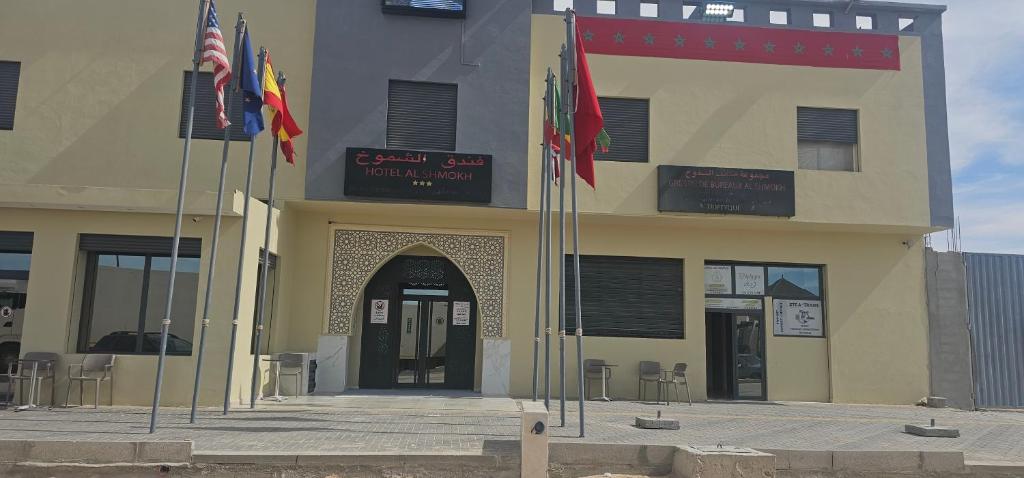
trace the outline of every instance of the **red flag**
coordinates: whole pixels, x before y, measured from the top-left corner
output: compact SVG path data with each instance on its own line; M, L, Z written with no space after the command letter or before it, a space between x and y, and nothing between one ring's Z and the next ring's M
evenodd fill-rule
M572 97L576 100L574 122L574 137L572 142L575 147L576 167L577 175L589 184L592 188L596 188L594 166L594 156L597 146L596 141L603 128L603 117L592 80L583 45L583 36L579 30L578 23L575 23L576 31L575 39L576 49L576 94Z

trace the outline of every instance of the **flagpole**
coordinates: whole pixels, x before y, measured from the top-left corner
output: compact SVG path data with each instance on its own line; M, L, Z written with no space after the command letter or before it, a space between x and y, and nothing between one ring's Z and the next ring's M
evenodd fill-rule
M196 35L194 44L193 67L190 88L190 92L183 155L178 190L178 194L175 223L170 262L170 267L164 317L161 323L161 335L153 401L150 420L149 432L153 434L156 430L166 354L166 348L172 313L174 284L177 267L183 213L195 109L195 100L205 27L209 5L209 0L199 0L199 9L196 27Z
M544 166L547 177L545 187L547 200L545 204L544 218L545 234L545 301L544 305L545 321L545 408L550 409L550 391L551 313L551 287L552 283L551 270L551 216L552 212L551 183L553 176L553 160L550 145L546 152ZM554 78L549 67L546 82L547 91L545 108L551 121L555 122L554 103Z
M545 162L548 140L546 136L547 120L547 112L546 103L548 99L546 92L544 98L545 105L543 110L542 137L542 147L540 179L540 199L538 211L538 229L537 258L535 319L534 328L535 334L533 348L532 393L532 400L537 402L539 383L539 350L541 338L540 334L542 294L542 283L545 223L544 216L546 197L546 180L547 172Z
M583 345L583 335L579 249L579 228L577 198L577 182L576 178L577 164L576 157L578 142L574 141L571 147L571 156L570 161L572 169L570 177L572 182L571 193L573 236L574 307L577 344L577 355L580 437L584 437L585 432ZM572 107L568 110L570 138L576 139L574 127L576 95L575 87L577 82L577 64L575 14L570 8L566 10L567 33L567 41L570 46L568 64L569 73L567 81L570 85L566 100Z
M201 373L204 356L207 331L210 322L209 317L209 312L212 296L222 217L223 198L224 194L229 155L230 137L230 126L224 129L224 137L220 172L216 203L216 208L211 247L211 253L204 302L198 353L190 413L190 423L195 423L201 378ZM241 12L239 12L235 28L236 32L233 52L232 77L231 83L224 95L226 117L231 118L232 109L231 94L233 89L238 83L239 47L241 37L245 23Z
M558 327L559 343L560 419L561 427L565 426L565 342L565 332L566 320L564 251L565 245L565 174L566 143L565 136L560 133L560 150L559 159L561 176L559 183L559 252L558 256L559 278L559 295L558 299L559 305ZM561 62L561 79L563 86L562 90L566 92L567 79L567 50L563 44L560 56ZM562 96L562 112L566 112L569 105L566 101L567 96ZM576 140L570 135L570 141ZM571 175L569 180L573 179Z
M273 206L275 191L277 163L279 140L278 135L273 134L271 167L270 172L264 243L262 257L263 266L261 270L259 293L259 299L257 311L256 333L255 337L251 386L250 393L250 409L255 408L256 394L260 370L259 363L261 352L261 340L265 311L267 282L269 267L269 254L272 226ZM286 80L282 72L278 71L277 80L279 88L283 88Z
M223 406L223 414L225 415L229 412L231 386L233 373L234 357L237 340L244 262L247 241L251 194L251 188L254 165L255 137L251 137L245 186L241 236L239 250L239 256L236 274L232 326L228 355L228 359L225 390ZM259 80L259 88L262 93L266 55L266 50L261 48L259 55L257 72Z

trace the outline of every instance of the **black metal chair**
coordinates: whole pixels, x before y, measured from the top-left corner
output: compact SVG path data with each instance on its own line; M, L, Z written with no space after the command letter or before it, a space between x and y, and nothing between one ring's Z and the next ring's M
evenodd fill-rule
M640 361L639 364L638 389L638 399L642 401L645 400L646 392L646 384L653 383L660 387L661 374L662 368L660 362L652 361Z
M674 386L677 402L680 402L679 395L678 386L680 383L684 385L688 400L689 405L692 406L692 402L689 389L686 375L687 365L686 363L676 363L674 366L671 379L666 381L666 385L671 384ZM666 387L666 396L668 392Z
M51 380L50 395L50 406L54 406L55 367L60 354L49 352L30 352L25 354L23 358L7 365L8 369L3 377L7 378L8 387L7 394L7 404L11 403L13 396L13 386L18 385L18 393L19 403L23 403L24 382L29 382L30 390L30 401L33 396L33 390L37 403L41 398L42 383L47 380ZM33 368L35 368L35 382L32 384L32 376Z
M84 357L82 364L72 364L68 366L68 386L65 404L67 408L70 399L72 384L77 381L79 385L80 406L84 406L84 382L93 382L95 387L94 409L98 407L101 384L105 381L110 381L110 404L113 405L114 382L113 368L116 356L111 354L89 354ZM74 368L78 368L79 373L74 375ZM98 372L103 374L97 377Z
M589 400L592 395L592 389L591 382L594 380L610 380L611 374L611 370L602 366L606 364L605 360L601 359L586 359L584 362L584 366L586 385L586 399Z

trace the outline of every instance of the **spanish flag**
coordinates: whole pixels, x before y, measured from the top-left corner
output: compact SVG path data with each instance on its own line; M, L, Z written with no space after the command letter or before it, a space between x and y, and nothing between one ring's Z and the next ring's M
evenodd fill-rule
M295 164L295 152L292 138L300 135L304 132L298 127L288 109L286 92L283 84L279 85L276 79L269 51L266 56L263 103L269 110L273 116L271 130L279 139L281 151L285 156L286 161L291 164Z

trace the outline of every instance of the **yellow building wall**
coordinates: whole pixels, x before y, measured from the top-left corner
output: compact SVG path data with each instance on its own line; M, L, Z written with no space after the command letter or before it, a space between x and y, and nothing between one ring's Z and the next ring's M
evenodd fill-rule
M650 154L648 163L596 162L597 191L585 187L580 190L581 211L627 215L657 215L657 168L658 164L790 170L795 171L796 215L793 219L745 218L749 222L903 225L928 227L930 223L920 38L906 36L900 37L901 71L801 67L714 61L647 58L588 54L595 89L600 96L650 99ZM860 172L798 170L796 112L798 106L846 108L860 111ZM558 73L558 49L565 41L565 23L559 15L533 15L531 45L531 97L530 144L541 144L544 79L548 67ZM540 148L530 148L530 208L537 209ZM703 215L707 221L719 220L717 216Z
M184 71L191 71L198 1L105 0L101 9L93 2L70 0L34 1L0 0L0 60L22 62L14 131L0 131L0 184L27 184L175 190L178 184L183 142L178 136ZM220 0L217 5L227 48L231 51L237 11L245 11L255 49L264 44L272 53L275 67L287 72L291 111L300 125L307 125L315 8L314 1ZM190 190L216 191L222 147L222 141L194 140L189 178ZM271 141L269 133L257 138L253 196L266 197ZM282 199L304 198L304 168L279 167L277 195ZM249 143L232 143L228 187L242 190ZM305 164L306 136L296 138L299 164ZM212 66L204 65L200 71L212 71Z
M150 214L33 209L3 209L3 229L9 231L29 231L34 233L21 353L40 351L61 353L62 357L57 366L56 392L59 404L64 400L67 381L67 365L81 363L83 358L76 350L85 265L78 246L78 238L81 233L136 235L172 236L174 218L173 214ZM224 216L216 271L200 394L200 405L217 406L223 402L225 376L242 220L237 216ZM198 348L203 302L210 263L213 217L189 214L183 220L183 237L201 237L202 244L195 317L174 316L173 321L192 320L195 324L192 337L183 337L193 342L192 356L167 356L161 403L165 406L187 406L191 400ZM258 252L263 242L266 208L260 201L252 200L243 275L238 334L231 398L235 406L249 398L252 360L249 349L255 299ZM115 364L114 404L147 406L152 400L157 360L156 355L118 355ZM101 404L109 404L109 387L105 384L102 389ZM85 400L91 404L93 388L87 387ZM276 250L277 229L271 239L271 251ZM78 390L73 390L71 401L77 400ZM265 363L263 382L268 381Z
M639 360L659 360L666 368L677 362L687 362L694 399L706 398L706 377L703 262L724 260L825 265L828 339L773 337L770 316L766 317L768 399L909 404L927 394L927 317L925 303L922 243L916 234L784 231L775 230L713 228L671 218L615 218L587 214L581 217L581 254L684 258L685 340L586 337L584 358L602 358L615 365L610 392L616 398L634 398L637 393L637 369ZM532 354L535 287L536 215L523 211L498 211L471 207L375 204L300 203L288 210L290 229L281 257L291 279L283 281L282 296L289 314L283 345L291 351L315 351L317 338L325 329L330 224L397 227L441 233L459 229L509 233L508 296L505 336L512 344L511 395L526 398L532 391ZM566 344L569 397L576 397L576 339L570 336ZM357 386L358 354L352 353L349 362L349 387ZM557 343L551 352L557 365ZM360 337L351 337L350 350Z

